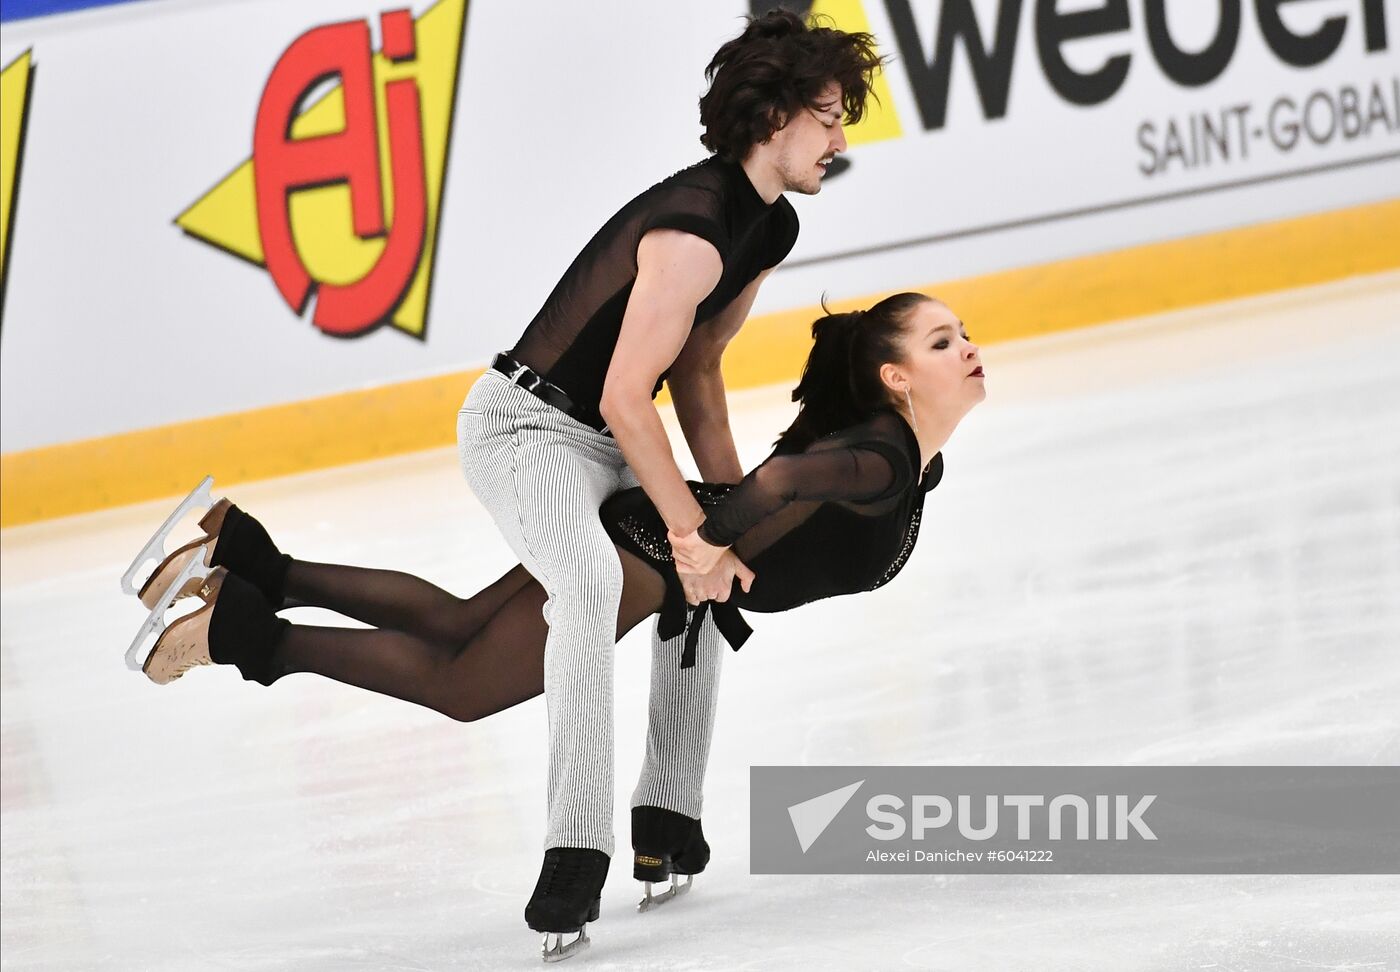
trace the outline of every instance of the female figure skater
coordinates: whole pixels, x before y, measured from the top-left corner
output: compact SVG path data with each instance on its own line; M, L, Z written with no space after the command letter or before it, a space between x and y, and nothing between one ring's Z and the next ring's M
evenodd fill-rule
M707 519L686 537L668 537L663 519L639 487L613 494L599 511L623 566L624 590L617 620L617 638L656 613L675 633L696 628L702 611L713 610L720 629L736 649L749 633L735 608L774 613L822 598L882 587L900 570L916 543L924 495L942 478L941 448L964 415L986 396L978 351L949 307L922 294L901 292L864 311L827 315L812 324L814 344L792 399L801 403L797 418L778 440L772 455L737 484L691 484ZM541 694L547 624L542 613L546 592L519 564L472 598L461 599L419 578L392 571L297 561L280 552L258 522L224 499L200 522L209 534L169 555L140 592L157 622L176 597L195 593L207 603L165 629L141 667L153 681L165 685L195 665L235 665L246 679L268 685L293 672L309 672L419 704L461 721L477 720ZM697 822L673 813L648 825L655 835L638 841L634 808L634 840L639 856L656 860L640 881L698 872L709 855ZM730 547L755 575L747 584L737 579L728 595L698 606L689 620L675 562L702 571ZM290 624L275 611L293 604L324 607L373 626L368 630ZM693 664L693 642L677 663ZM659 843L655 855L642 852L649 838ZM596 897L584 921L598 917Z

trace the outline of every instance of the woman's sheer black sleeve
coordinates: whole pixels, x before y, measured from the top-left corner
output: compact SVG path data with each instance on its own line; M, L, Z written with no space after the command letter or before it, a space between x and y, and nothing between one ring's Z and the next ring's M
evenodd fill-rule
M746 476L707 517L699 529L700 537L712 545L729 546L757 523L793 501L872 503L905 489L913 475L908 458L898 447L878 439L801 453L772 456Z

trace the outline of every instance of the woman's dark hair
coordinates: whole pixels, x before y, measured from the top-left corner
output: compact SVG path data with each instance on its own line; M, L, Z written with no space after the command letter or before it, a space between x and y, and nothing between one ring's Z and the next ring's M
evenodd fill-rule
M801 404L797 418L774 444L779 452L799 451L828 433L860 423L891 402L891 395L878 374L882 364L903 359L900 344L913 311L922 303L933 299L923 294L905 292L887 297L867 310L824 315L812 324L813 346L791 399Z
M846 124L859 122L875 71L883 64L871 34L810 25L791 11L775 9L760 17L751 17L741 35L721 46L705 70L710 89L700 100L700 119L705 131L700 140L705 147L730 162L741 162L753 145L765 142L804 106L815 107L824 88L832 81L840 83Z

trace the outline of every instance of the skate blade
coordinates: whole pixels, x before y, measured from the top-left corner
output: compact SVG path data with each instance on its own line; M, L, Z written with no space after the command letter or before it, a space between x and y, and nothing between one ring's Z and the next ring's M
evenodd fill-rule
M165 595L151 610L127 651L125 657L127 667L134 671L142 671L157 642L166 629L165 615L187 586L194 583L197 589L207 579L212 570L203 563L202 557L192 557L167 589Z
M215 502L211 493L214 478L207 475L177 507L145 545L122 576L121 583L123 593L137 595L140 587L134 582L137 575L148 562L154 561L158 564L166 559L165 541L187 512L198 507L208 510L213 507Z
M567 932L558 933L550 932L545 933L542 948L542 958L544 962L550 963L562 961L589 947L591 940L586 936L587 923L580 928L577 938L567 944L564 943L564 936ZM551 948L551 938L555 939L554 944Z
M644 882L645 897L638 903L637 910L643 913L685 894L690 890L693 882L693 875L687 875L685 884L678 883L678 875L673 873L670 877L670 888L654 896L652 890L652 882Z

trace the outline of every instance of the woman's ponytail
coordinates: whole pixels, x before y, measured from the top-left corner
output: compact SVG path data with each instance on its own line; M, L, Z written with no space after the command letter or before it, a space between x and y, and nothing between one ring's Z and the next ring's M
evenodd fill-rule
M774 444L782 452L798 451L830 432L862 422L890 400L878 375L880 365L903 358L900 342L907 318L917 304L929 299L920 293L900 293L883 300L868 310L825 315L812 324L813 345L792 399L802 405L796 419Z

